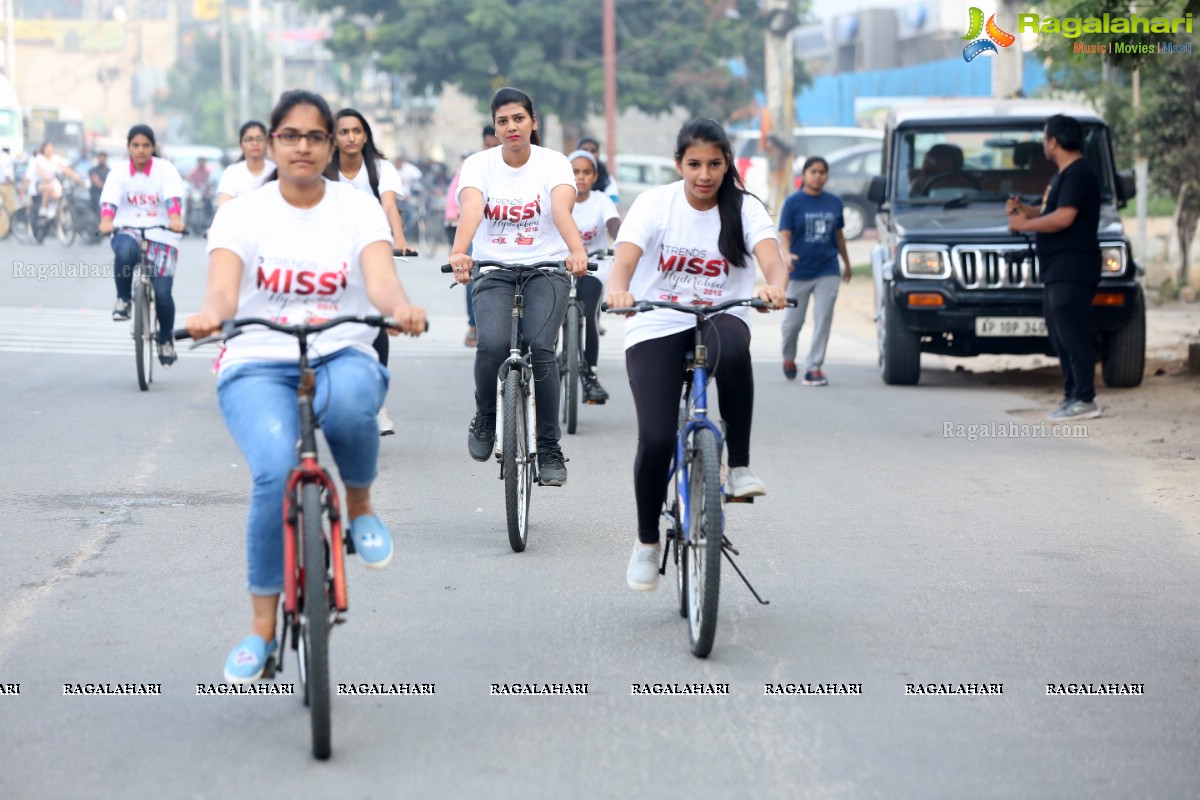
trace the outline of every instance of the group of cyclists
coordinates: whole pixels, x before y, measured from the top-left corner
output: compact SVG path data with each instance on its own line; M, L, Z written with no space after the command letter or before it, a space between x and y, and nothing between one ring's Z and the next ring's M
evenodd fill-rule
M605 277L587 274L589 252L616 240L606 302L619 309L647 299L706 305L732 298L758 297L774 310L786 306L787 275L776 230L763 204L742 187L726 132L713 120L689 121L678 134L674 157L682 180L641 194L623 218L609 195L593 189L604 165L587 148L564 154L541 146L533 100L522 91L505 87L490 100L491 119L500 145L466 157L457 184L458 218L449 260L458 283L472 285L477 334L474 407L466 444L471 459L490 459L496 433L496 374L508 351L514 284L513 272L475 268L475 259L524 264L562 260L587 308L585 391L597 403L608 396L596 377L596 315ZM351 108L334 113L320 95L298 89L282 95L267 124L248 121L239 132L243 160L226 171L207 243L208 279L202 307L185 325L194 339L216 334L229 317L266 317L288 325L349 314L383 313L397 320L389 334L419 336L426 328L425 311L411 302L398 276L392 254L407 250L394 170L379 151L366 118ZM247 526L247 584L252 610L250 633L236 644L225 661L225 679L242 684L258 680L274 648L278 601L283 584L283 484L296 459L298 358L291 337L264 328L230 339L219 361L217 391L222 417L245 457L253 479ZM389 381L387 337L352 323L315 336L309 354L317 375L315 409L344 483L350 536L364 566L382 569L394 555L391 534L370 503L382 435L395 428L381 412ZM679 398L695 317L660 308L628 319L624 352L639 426L634 473L637 528L625 579L633 590L656 589L661 552L658 522L670 468ZM114 320L129 314L130 268L144 235L162 330L161 361L173 362L171 282L177 258L182 180L170 163L154 156L154 133L140 124L128 132L130 167L109 173L102 194L102 229L113 233L117 295ZM562 486L568 481L559 428L560 374L555 351L567 304L568 277L546 271L524 284L524 328L535 374L539 478L543 486ZM716 316L703 333L713 358L721 415L728 427L728 493L740 498L762 496L767 489L749 465L754 391L748 311L741 309ZM766 282L756 287L755 260Z

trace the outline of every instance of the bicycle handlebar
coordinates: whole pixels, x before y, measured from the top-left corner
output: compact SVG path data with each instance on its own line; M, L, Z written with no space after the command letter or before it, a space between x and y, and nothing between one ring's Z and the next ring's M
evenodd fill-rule
M410 249L405 250L393 249L393 257L418 257L420 252Z
M376 315L343 315L316 324L284 325L269 319L257 318L227 319L222 322L222 330L220 334L215 334L196 341L195 346L231 339L244 332L244 328L257 325L298 338L322 332L345 323L357 323L379 328L400 328L395 318ZM192 339L191 335L186 327L174 331L173 335L176 340ZM429 329L428 321L426 321L425 330Z
M601 310L607 313L622 314L645 312L658 308L664 308L694 314L699 317L703 317L737 306L743 306L758 309L771 309L771 306L759 298L745 298L730 300L713 305L691 306L678 303L661 301L639 301L633 307L621 308L609 308L606 302L601 304ZM789 307L797 307L797 301L794 297L787 300L785 305Z
M562 260L538 262L530 264L519 264L489 260L476 260L473 267L486 268L499 268L514 271L533 269L543 269L550 270L557 274L563 274L566 270L566 262ZM450 273L454 271L451 264L442 264L441 273ZM595 262L587 262L587 270L593 272L597 270L598 266Z
M163 225L154 225L144 226L123 224L118 228L127 228L145 231L159 229L182 235L189 235L190 231L186 227L181 231L173 231L169 226ZM116 235L119 231L117 226L114 226L114 229L105 235L111 236Z

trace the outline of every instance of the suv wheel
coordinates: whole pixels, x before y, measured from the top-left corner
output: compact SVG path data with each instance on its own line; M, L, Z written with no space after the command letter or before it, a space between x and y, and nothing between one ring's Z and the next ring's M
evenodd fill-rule
M1106 386L1113 388L1122 388L1135 387L1141 384L1143 378L1145 357L1145 307L1143 294L1140 288L1135 295L1133 315L1122 328L1106 335L1104 339L1102 362L1102 375Z
M889 385L916 385L920 376L920 335L906 329L891 299L891 287L884 287L885 296L879 312L880 317L877 323L880 368L883 381Z

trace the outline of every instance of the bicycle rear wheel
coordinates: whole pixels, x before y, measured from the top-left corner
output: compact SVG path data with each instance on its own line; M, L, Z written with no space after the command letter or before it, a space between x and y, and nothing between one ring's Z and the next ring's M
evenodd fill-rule
M716 631L723 532L723 512L721 500L719 449L713 431L701 427L694 434L688 476L688 535L683 551L683 572L692 653L699 658L707 657L711 650Z
M305 697L310 711L313 755L319 759L328 759L331 753L331 704L328 656L329 649L330 615L328 548L324 527L323 504L318 486L312 483L303 485L301 505L303 572L302 618L301 635L304 664Z
M565 360L565 373L562 378L563 404L563 419L568 434L576 434L579 407L580 379L580 339L581 315L579 306L573 302L567 307L563 348Z
M148 391L152 378L153 343L154 339L153 324L150 316L151 312L150 298L145 286L140 279L134 278L132 303L133 319L133 338L135 345L135 352L138 386L143 391Z
M68 199L64 197L59 201L60 205L57 216L53 223L54 229L59 242L64 246L69 246L73 244L76 237L75 222L72 208Z
M10 227L10 233L16 242L23 245L28 245L34 243L34 238L29 219L27 207L20 207L12 213Z
M515 368L509 370L505 379L503 395L503 453L502 464L505 486L505 504L510 545L515 552L522 552L526 549L528 534L528 515L532 481L532 460L528 451L524 388L520 380L520 370Z

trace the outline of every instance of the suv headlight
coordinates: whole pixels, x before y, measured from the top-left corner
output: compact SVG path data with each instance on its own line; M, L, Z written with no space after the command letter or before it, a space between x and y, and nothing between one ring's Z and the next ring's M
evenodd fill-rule
M905 275L911 277L947 277L949 273L947 252L939 250L907 249L904 254L903 261L903 270Z
M1101 247L1101 262L1102 264L1101 275L1119 275L1125 273L1126 261L1126 249L1124 245L1109 245Z

